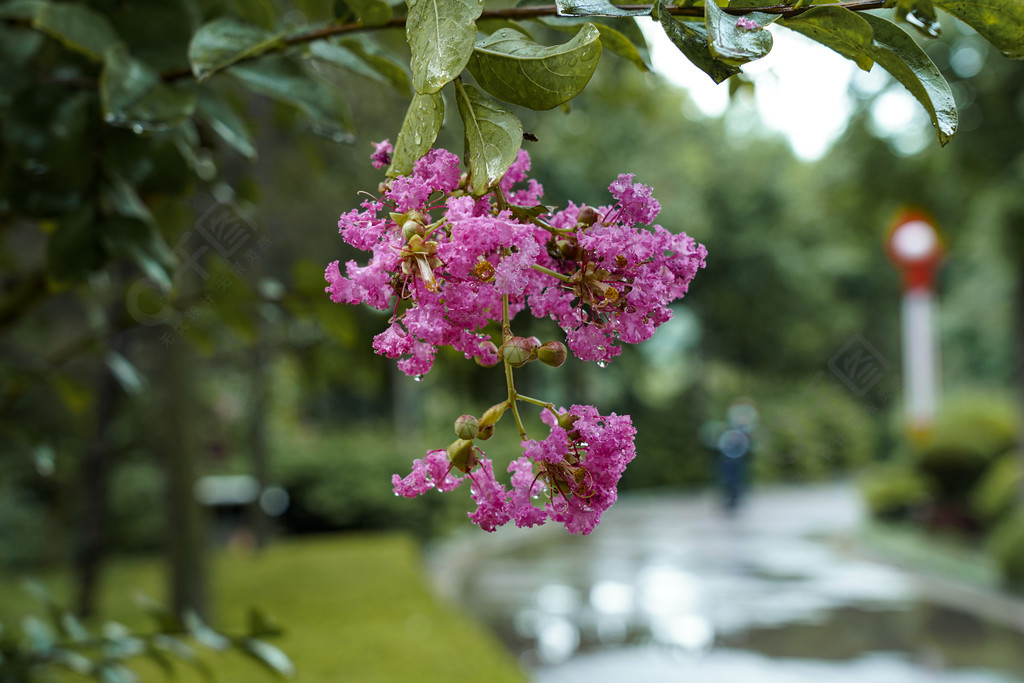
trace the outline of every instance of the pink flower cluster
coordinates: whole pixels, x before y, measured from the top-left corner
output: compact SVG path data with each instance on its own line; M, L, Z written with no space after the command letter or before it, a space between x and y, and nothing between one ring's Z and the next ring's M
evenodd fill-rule
M335 302L368 305L393 312L389 327L373 339L375 352L397 360L404 373L420 376L430 370L438 347L448 345L485 364L497 363L496 349L485 329L489 323L501 320L503 295L509 298L511 316L528 307L534 316L552 318L564 329L570 349L583 360L607 361L621 353L620 343L638 343L649 338L655 329L673 316L668 304L684 295L696 271L704 266L706 250L683 233L674 234L652 223L661 209L648 187L634 182L632 174L620 175L609 188L615 203L597 208L572 205L559 212L538 211L543 188L526 175L531 161L524 150L493 192L476 199L468 193L455 155L437 148L416 162L412 174L392 180L382 195L341 216L338 228L345 242L372 255L366 266L348 260L343 275L338 260L326 267L327 292ZM375 145L374 166L383 166L393 149L387 141Z
M429 451L425 459L415 459L411 473L404 478L393 475L394 493L410 498L418 496L433 488L442 491L450 491L469 478L472 497L478 507L467 516L484 530L491 531L511 521L520 527L538 526L550 520L564 524L571 533L588 535L597 526L602 515L617 499L617 484L626 466L635 456L634 439L635 431L629 416L601 416L595 407L575 405L557 419L547 410L542 417L551 428L548 437L541 441L523 440L524 454L509 465L511 488L506 488L494 475L492 462L484 457L475 458L476 466L462 477L454 476L445 450Z

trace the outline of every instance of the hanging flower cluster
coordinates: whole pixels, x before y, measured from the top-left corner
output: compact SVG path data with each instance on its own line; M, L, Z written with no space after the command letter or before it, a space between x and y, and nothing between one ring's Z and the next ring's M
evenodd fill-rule
M653 223L661 208L649 187L633 182L633 174L620 175L609 187L613 202L600 207L570 204L560 212L541 204L542 186L526 176L531 161L525 150L490 193L474 198L455 154L436 148L416 162L412 173L381 184L381 194L340 217L339 230L346 243L371 254L368 264L332 262L326 269L327 292L334 302L367 305L392 312L389 326L372 340L375 352L396 360L403 373L419 377L430 370L438 347L449 346L487 366L504 364L509 397L477 418L465 414L454 424L458 439L446 449L429 451L405 478L393 476L395 494L414 498L430 489L449 491L468 479L477 509L468 516L488 532L512 520L519 526L536 526L550 519L562 523L573 533L590 533L616 498L616 485L627 463L634 457L633 428L629 416L600 415L595 407L574 405L568 412L515 392L511 370L536 359L557 368L568 356L563 342L513 336L510 321L522 311L554 320L564 331L569 348L578 358L605 363L621 353L621 343L642 343L673 315L668 304L684 295L697 270L704 267L706 250L683 233L675 234ZM493 464L475 442L488 439L506 409L514 415L525 454L510 464L511 489L495 479ZM528 439L517 410L517 401L540 405L551 432L542 442ZM392 148L386 140L376 144L371 160L378 169L389 163ZM500 345L492 342L489 325L501 325Z

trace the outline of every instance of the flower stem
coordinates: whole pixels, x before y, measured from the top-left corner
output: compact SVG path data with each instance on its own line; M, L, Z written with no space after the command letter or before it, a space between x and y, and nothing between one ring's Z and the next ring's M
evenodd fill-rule
M520 394L515 397L519 400L536 405L543 408L550 410L554 415L558 416L558 412L554 405L555 404L538 399Z
M525 440L527 436L526 431L521 418L518 412L516 402L519 397L514 386L512 367L506 358L502 358L504 367L508 392L508 402L518 429L520 434L520 439ZM508 342L512 337L510 324L509 301L509 296L505 293L502 297L502 335L503 343Z
M552 276L561 281L568 283L572 282L571 278L566 275L537 264L532 264L531 267L539 272L541 272Z

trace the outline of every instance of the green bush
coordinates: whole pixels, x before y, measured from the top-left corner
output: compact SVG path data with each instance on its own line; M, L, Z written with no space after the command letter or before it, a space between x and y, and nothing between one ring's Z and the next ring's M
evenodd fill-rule
M1019 590L1024 590L1024 509L1019 509L1012 514L1006 517L995 529L989 538L988 545L989 550L995 559L1005 583L1009 586Z
M912 453L917 468L933 479L942 498L954 501L965 500L970 490L997 456L1012 448L1016 439L1016 412L1013 402L998 395L965 395L947 404L938 416L931 434L913 448Z
M860 480L860 488L872 516L889 521L899 521L909 518L915 510L928 503L932 497L931 487L927 479L906 464L890 463L872 469Z
M1017 499L1021 484L1022 470L1022 454L1017 451L1011 451L997 458L984 472L978 482L971 491L969 501L972 510L980 521L987 526L994 524L1007 515L1012 509Z

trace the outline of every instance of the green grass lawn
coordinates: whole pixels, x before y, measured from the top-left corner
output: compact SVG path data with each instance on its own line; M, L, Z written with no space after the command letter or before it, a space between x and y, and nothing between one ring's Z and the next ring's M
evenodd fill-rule
M294 680L306 682L407 681L483 681L490 683L526 680L511 655L504 651L491 634L450 605L439 602L424 583L417 546L410 538L397 534L359 534L281 541L260 555L226 551L216 554L212 563L213 624L222 629L243 632L249 606L256 606L276 619L286 630L285 636L271 640L291 657L299 672ZM132 597L137 591L153 597L162 596L163 574L158 559L128 559L111 562L102 587L102 615L134 627L150 628ZM204 651L203 656L216 673L216 680L231 683L272 681L274 677L241 654ZM0 619L11 629L26 612L43 613L16 577L5 576L0 584ZM69 596L67 575L39 577L62 602ZM145 682L167 680L156 666L141 660L132 666ZM187 681L200 677L181 664L176 680Z

